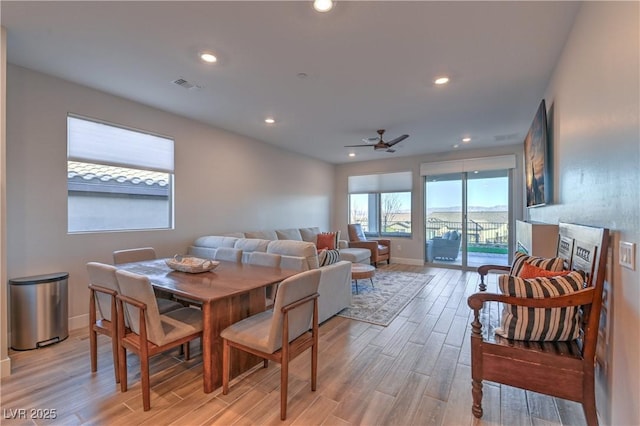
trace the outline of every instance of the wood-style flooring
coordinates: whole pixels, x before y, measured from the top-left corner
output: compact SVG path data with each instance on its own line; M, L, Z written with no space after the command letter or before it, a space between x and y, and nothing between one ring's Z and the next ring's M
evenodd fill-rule
M334 317L320 326L318 391L310 392L310 356L306 353L295 359L290 366L288 417L283 423L279 418L279 365L271 363L267 369L258 367L233 382L229 394L225 396L218 390L210 394L202 393L202 366L198 343L192 344L192 360L184 362L176 350L153 358L151 365L151 411L143 412L137 356L129 355L129 390L122 394L114 380L109 338L99 336L98 373L90 373L89 341L87 330L74 331L66 341L42 349L20 352L11 351L12 375L1 380L1 424L187 425L263 425L267 424L324 425L464 425L478 424L512 425L583 425L585 421L579 404L488 382L484 383L484 417L479 422L471 415L471 388L469 338L471 312L466 303L467 296L476 291L479 280L475 272L392 264L380 268L428 273L436 276L387 328L340 317ZM55 420L33 419L51 412L55 410ZM490 285L495 285L495 276L490 276Z

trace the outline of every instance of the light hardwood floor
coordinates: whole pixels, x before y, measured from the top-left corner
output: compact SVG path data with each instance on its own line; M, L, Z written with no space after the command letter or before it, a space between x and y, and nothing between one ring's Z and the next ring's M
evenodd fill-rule
M279 419L279 365L271 363L268 369L257 368L232 383L230 393L226 396L217 391L204 395L202 388L202 366L197 343L192 344L193 359L184 363L176 351L154 357L151 364L151 411L143 412L140 391L138 358L129 355L129 390L122 394L114 381L109 340L99 335L98 373L90 373L89 343L87 330L74 331L64 342L37 350L11 353L13 374L1 381L1 424L6 425L22 424L207 425L260 425L269 424L322 425L465 425L478 424L515 425L583 425L585 421L579 404L488 382L484 383L484 417L480 422L471 415L471 389L469 339L470 310L466 303L467 296L476 290L479 279L475 272L392 264L380 268L428 273L436 276L387 328L335 316L320 327L318 390L311 393L309 384L310 357L306 353L293 360L290 369L288 418L283 423ZM34 420L31 409L56 410L56 420ZM21 414L20 409L25 409L26 419L11 419ZM495 285L495 276L490 276L490 285Z

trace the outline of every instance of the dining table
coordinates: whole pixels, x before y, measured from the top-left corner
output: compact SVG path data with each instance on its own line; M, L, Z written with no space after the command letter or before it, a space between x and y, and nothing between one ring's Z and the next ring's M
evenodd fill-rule
M222 385L222 340L219 333L232 324L266 309L266 288L298 273L293 270L225 261L219 261L219 265L214 270L198 273L191 273L175 271L168 266L165 259L156 259L116 265L120 269L147 276L154 288L201 304L203 319L202 351L204 392L209 393ZM258 364L262 360L253 355L238 352L232 355L231 378L236 376Z

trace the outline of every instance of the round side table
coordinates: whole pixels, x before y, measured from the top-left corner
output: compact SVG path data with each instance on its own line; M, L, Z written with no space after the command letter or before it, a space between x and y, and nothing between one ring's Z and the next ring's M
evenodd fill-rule
M356 294L358 294L358 279L370 279L372 285L375 289L374 285L373 278L375 274L375 267L371 265L358 263L352 263L351 270L351 276L353 281L354 279L356 286Z

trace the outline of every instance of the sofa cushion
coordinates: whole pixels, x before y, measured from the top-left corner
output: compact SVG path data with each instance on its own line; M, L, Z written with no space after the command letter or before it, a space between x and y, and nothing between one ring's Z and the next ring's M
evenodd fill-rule
M318 252L318 262L320 267L330 265L340 261L340 254L338 250L331 250L323 249Z
M267 247L270 242L269 240L250 238L243 238L237 240L233 248L241 249L245 252L255 252L253 251L262 252L266 252Z
M568 274L572 271L567 270L559 271L549 271L545 269L535 266L529 263L525 262L522 267L518 276L523 279L535 278L542 277L548 277L563 276Z
M206 247L210 248L227 247L233 248L238 239L239 238L220 236L204 236L196 239L194 243L195 246Z
M314 269L319 268L317 251L316 246L312 243L302 241L284 240L275 240L270 242L267 248L267 253L271 253L289 256L296 256L305 258L309 269Z
M579 307L549 308L531 308L505 304L504 305L500 327L495 329L495 333L506 338L517 340L538 341L566 341L576 339L579 335ZM569 294L581 290L584 285L584 275L578 271L573 271L565 276L548 278L540 278L524 279L509 275L500 275L498 281L500 293L510 296L533 298L544 298Z
M269 241L277 240L278 238L275 230L262 230L264 231L259 231L245 232L244 234L246 238L251 238L262 239L271 240Z
M316 247L319 249L325 249L334 250L338 248L338 243L339 239L340 231L334 232L324 232L317 234Z
M275 230L276 236L277 234L277 239L282 240L290 240L303 241L301 234L299 229L295 228L290 228L292 229L285 229Z
M241 238L245 238L245 234L242 232L230 232L232 233L228 233L222 234L223 236L230 237Z
M550 271L562 271L564 268L564 260L561 258L543 258L534 256L530 256L521 252L515 252L514 259L508 275L519 276L521 272L524 262L529 263L537 267Z
M308 227L306 228L299 228L299 231L301 235L302 240L307 242L311 242L315 244L316 240L316 236L320 233L320 231L318 227Z

